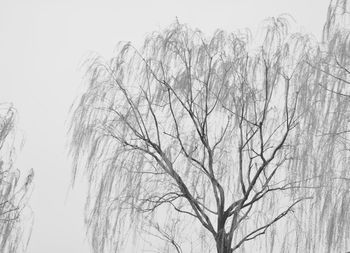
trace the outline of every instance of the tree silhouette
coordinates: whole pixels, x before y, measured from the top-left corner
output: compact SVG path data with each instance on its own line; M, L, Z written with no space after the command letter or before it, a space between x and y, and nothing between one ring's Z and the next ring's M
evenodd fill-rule
M310 86L314 87L315 72L310 62L315 59L314 45L308 36L289 33L287 20L281 17L266 22L263 39L259 47L254 47L247 34L218 31L211 37L177 22L164 31L152 34L145 40L144 47L139 51L129 43L121 43L117 55L109 61L97 57L88 62L88 74L89 86L75 106L71 123L71 153L74 159L73 174L81 167L86 172L89 180L86 221L91 238L94 252L107 252L120 250L132 231L146 243L138 251L146 250L154 246L161 252L213 252L224 253L244 250L247 244L252 248L271 250L278 248L287 252L287 244L290 240L297 241L299 234L288 237L281 236L291 232L283 226L274 225L288 215L289 219L283 223L298 227L304 220L291 212L303 202L315 203L314 199L302 201L314 197L317 190L324 187L317 182L318 176L313 167L301 168L308 142L302 143L303 131L311 126L307 121L309 112ZM276 234L283 239L284 243L278 242ZM265 233L264 240L257 240ZM165 246L158 247L161 240ZM325 90L317 86L318 91Z
M20 178L20 171L14 168L15 145L15 129L16 111L12 106L2 104L0 108L0 252L24 252L27 246L30 235L30 227L27 227L22 214L27 202L28 197L33 176L33 169L28 175L22 185Z

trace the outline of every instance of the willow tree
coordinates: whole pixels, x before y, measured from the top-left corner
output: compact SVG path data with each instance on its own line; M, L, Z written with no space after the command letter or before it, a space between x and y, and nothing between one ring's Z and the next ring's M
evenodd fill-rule
M225 253L256 249L264 251L287 248L275 236L286 231L284 226L290 219L299 224L292 211L303 202L312 197L314 192L306 192L301 189L309 188L308 179L291 176L298 148L296 128L305 111L299 101L307 96L309 81L313 72L307 71L311 44L307 36L289 33L285 18L270 19L265 26L263 40L258 48L252 49L248 34L216 32L210 37L177 22L164 31L152 33L145 41L143 48L138 50L129 43L121 43L115 57L108 61L97 57L88 62L88 87L75 105L71 125L71 153L74 159L74 176L81 168L88 176L89 190L86 207L86 221L94 252L108 252L122 250L132 236L138 252L156 248L161 252L212 252Z
M30 192L30 187L33 175L33 171L23 180L20 179L20 171L14 168L15 153L17 144L16 145L15 130L16 113L12 106L2 104L0 108L0 252L7 252L11 253L24 252L26 249L30 235L30 224L22 219L29 219L24 215L28 197Z
M313 202L305 203L302 207L304 211L298 214L302 229L298 229L294 232L296 237L298 252L345 252L350 250L350 238L349 234L350 228L350 199L349 140L350 76L350 33L349 28L350 20L348 0L334 0L330 2L323 32L323 41L314 50L313 56L307 60L307 66L304 70L310 72L309 85L305 96L300 101L305 112L300 120L298 127L298 134L295 139L295 151L294 156L298 157L292 166L296 172L293 177L302 179L313 178L312 185L320 187L315 193Z

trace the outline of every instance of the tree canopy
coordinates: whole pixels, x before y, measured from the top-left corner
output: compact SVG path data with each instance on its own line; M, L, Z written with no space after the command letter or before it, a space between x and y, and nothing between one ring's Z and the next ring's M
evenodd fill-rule
M153 33L146 38L142 49L136 49L129 43L120 43L116 56L107 61L98 57L88 60L88 78L89 85L74 108L71 124L71 153L74 159L73 176L82 168L88 177L89 187L86 209L86 221L94 252L107 252L120 250L132 237L139 242L136 247L138 252L156 248L160 252L264 252L319 252L344 251L349 245L350 218L349 197L348 121L349 95L349 33L343 25L347 14L346 1L335 1L330 5L322 44L307 35L289 32L287 19L283 17L266 20L261 41L256 42L246 33L229 33L218 30L211 37L178 22L163 31Z

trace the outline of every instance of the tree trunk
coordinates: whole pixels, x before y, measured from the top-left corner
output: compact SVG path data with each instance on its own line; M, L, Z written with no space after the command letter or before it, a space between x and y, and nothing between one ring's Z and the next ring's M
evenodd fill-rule
M217 253L232 253L231 244L231 242L229 240L228 234L227 234L223 231L222 233L218 234L218 238L216 239Z

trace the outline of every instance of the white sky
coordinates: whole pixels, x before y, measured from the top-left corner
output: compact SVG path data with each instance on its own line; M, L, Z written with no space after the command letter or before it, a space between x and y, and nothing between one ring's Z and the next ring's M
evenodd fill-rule
M83 222L83 206L85 199L84 187L78 184L73 190L69 190L70 176L70 164L67 158L66 146L67 142L66 133L69 106L82 88L82 72L78 67L89 52L94 51L107 57L112 55L114 47L119 40L132 41L139 45L146 34L168 25L178 17L180 21L210 33L219 28L231 31L248 27L254 29L267 17L287 13L291 14L302 29L320 36L328 5L329 0L218 0L214 1L204 0L147 0L82 1L66 0L0 0L0 102L13 102L19 113L19 127L25 136L25 147L18 156L17 166L22 169L35 168L35 186L30 203L35 216L32 238L27 253L89 253Z

